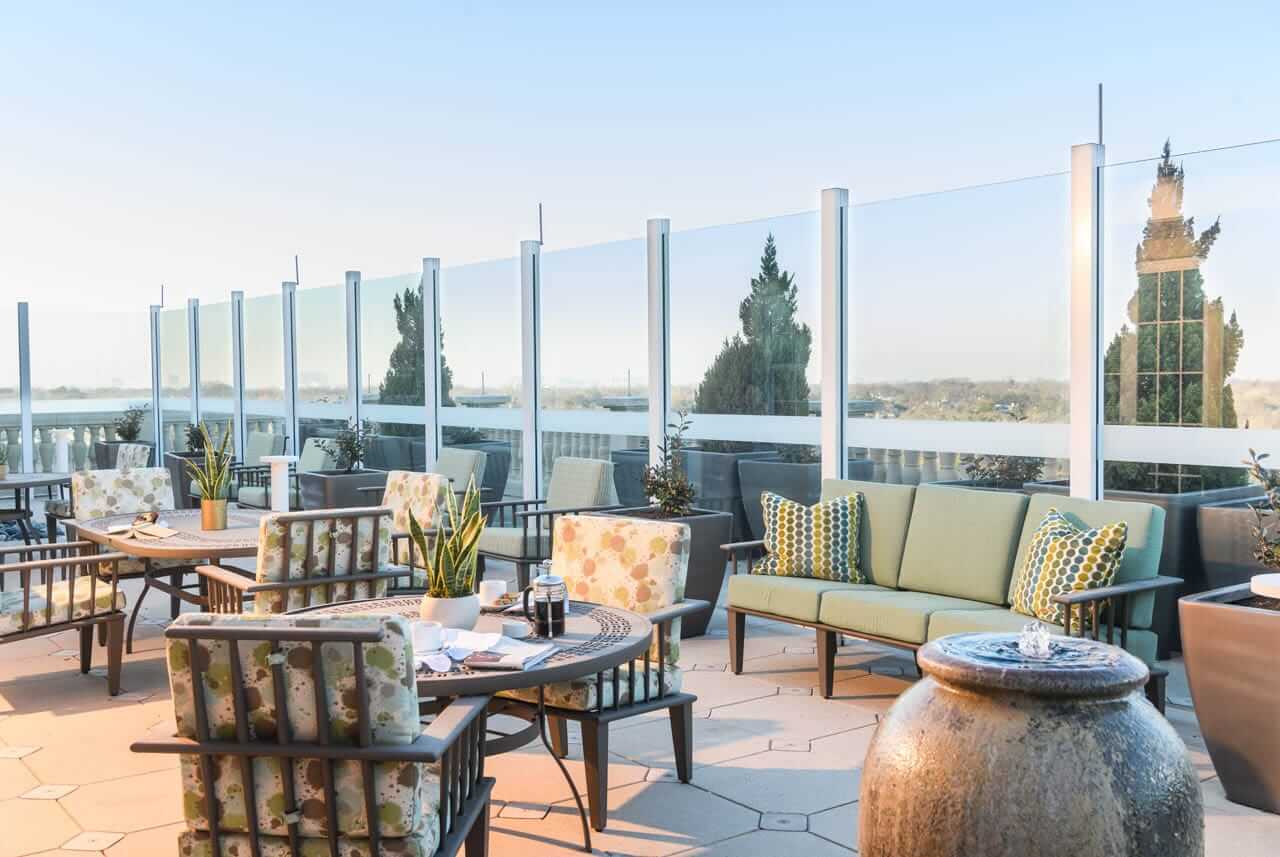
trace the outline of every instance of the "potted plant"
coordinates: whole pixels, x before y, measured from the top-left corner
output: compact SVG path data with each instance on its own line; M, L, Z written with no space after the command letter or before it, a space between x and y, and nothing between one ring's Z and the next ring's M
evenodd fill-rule
M191 480L199 486L201 493L201 529L206 530L224 530L227 525L227 509L232 457L228 449L231 435L230 424L223 434L221 442L215 447L205 425L201 424L200 429L205 455L200 459L190 459L185 462L190 474Z
M690 556L685 591L687 597L707 601L713 605L718 601L727 566L719 546L732 540L734 516L731 512L695 508L693 504L697 491L685 471L684 436L690 426L687 414L680 410L664 441L659 447L660 463L645 468L642 477L643 492L653 505L607 511L601 514L672 521L688 524L691 532ZM683 619L681 636L687 638L704 634L712 614L710 610Z
M1280 599L1254 593L1248 581L1184 597L1179 602L1184 660L1199 727L1228 800L1273 813L1280 813L1280 684L1275 679L1274 653L1280 651ZM1248 513L1252 518L1250 547L1255 561L1254 574L1280 571L1280 473L1265 469L1266 457L1250 450L1250 472L1266 492Z
M335 460L336 468L329 470L302 471L298 473L298 483L302 508L307 510L358 507L368 505L367 495L359 489L367 487L378 487L385 484L386 471L363 468L375 432L369 420L361 423L351 420L332 437L317 441L319 446Z
M195 500L191 495L192 475L186 463L204 458L204 437L199 424L188 424L184 431L187 449L183 451L165 451L164 456L164 464L169 471L177 508L192 508Z
M419 556L428 557L427 586L420 605L420 618L435 621L445 627L472 630L479 618L480 608L476 587L479 538L487 520L481 512L480 493L472 477L468 485L460 507L454 492L445 492L447 526L429 536L413 515L409 515L410 534L416 544Z
M114 422L114 439L94 442L94 458L98 469L113 469L116 465L119 447L122 443L138 443L151 447L155 446L150 442L139 440L148 410L148 406L131 405Z

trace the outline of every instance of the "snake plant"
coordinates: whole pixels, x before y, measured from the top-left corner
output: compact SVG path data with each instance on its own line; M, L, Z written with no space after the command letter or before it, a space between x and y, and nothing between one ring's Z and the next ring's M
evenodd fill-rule
M417 546L421 556L428 557L426 596L437 598L456 598L472 595L475 589L479 537L486 523L480 507L480 495L473 476L470 480L460 507L453 491L445 490L446 512L440 531L434 537L434 550L429 549L429 538L413 514L409 515L410 534Z
M186 459L185 464L192 479L199 487L202 499L215 500L226 499L228 495L232 457L228 449L232 433L230 423L226 426L220 442L216 447L205 424L200 423L199 432L203 442L204 455L202 459Z

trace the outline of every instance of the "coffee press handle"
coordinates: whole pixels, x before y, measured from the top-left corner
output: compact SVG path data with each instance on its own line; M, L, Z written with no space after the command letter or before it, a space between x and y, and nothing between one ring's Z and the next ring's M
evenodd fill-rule
M531 612L529 606L529 597L533 590L532 585L524 589L522 593L522 610L525 617L530 623L535 622L535 617Z

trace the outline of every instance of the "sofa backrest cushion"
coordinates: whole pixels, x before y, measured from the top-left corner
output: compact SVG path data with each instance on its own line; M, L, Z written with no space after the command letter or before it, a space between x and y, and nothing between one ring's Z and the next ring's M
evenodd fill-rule
M1152 504L1123 501L1094 501L1046 493L1031 495L1015 561L1015 568L1021 567L1034 533L1050 508L1054 508L1078 526L1089 528L1124 520L1128 528L1123 558L1113 582L1117 584L1155 577L1158 573L1163 541L1165 510ZM1129 627L1145 629L1151 627L1154 597L1151 593L1129 598ZM1006 598L1012 599L1012 582Z
M898 584L899 588L1003 605L1007 600L1014 559L1028 504L1027 495L1013 492L976 490L926 484L917 487Z
M915 486L848 480L824 479L821 488L821 501L856 493L864 495L859 517L859 561L864 581L886 587L897 587L916 489Z

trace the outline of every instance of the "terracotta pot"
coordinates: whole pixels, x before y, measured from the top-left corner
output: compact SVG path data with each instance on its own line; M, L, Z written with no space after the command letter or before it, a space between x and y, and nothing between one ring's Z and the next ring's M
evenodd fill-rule
M480 604L478 595L472 595L454 598L440 598L424 595L421 602L419 613L421 619L440 623L443 627L464 630L473 630L480 616Z
M1049 660L1031 660L1018 653L1015 634L958 634L936 640L919 650L919 662L926 677L900 696L879 726L865 760L861 784L859 854L863 857L962 857L1023 857L1030 855L1200 857L1204 854L1203 808L1199 782L1177 733L1140 694L1149 674L1145 664L1117 647L1089 640L1055 638Z
M201 530L225 530L227 526L227 509L228 501L224 499L219 500L201 499Z

